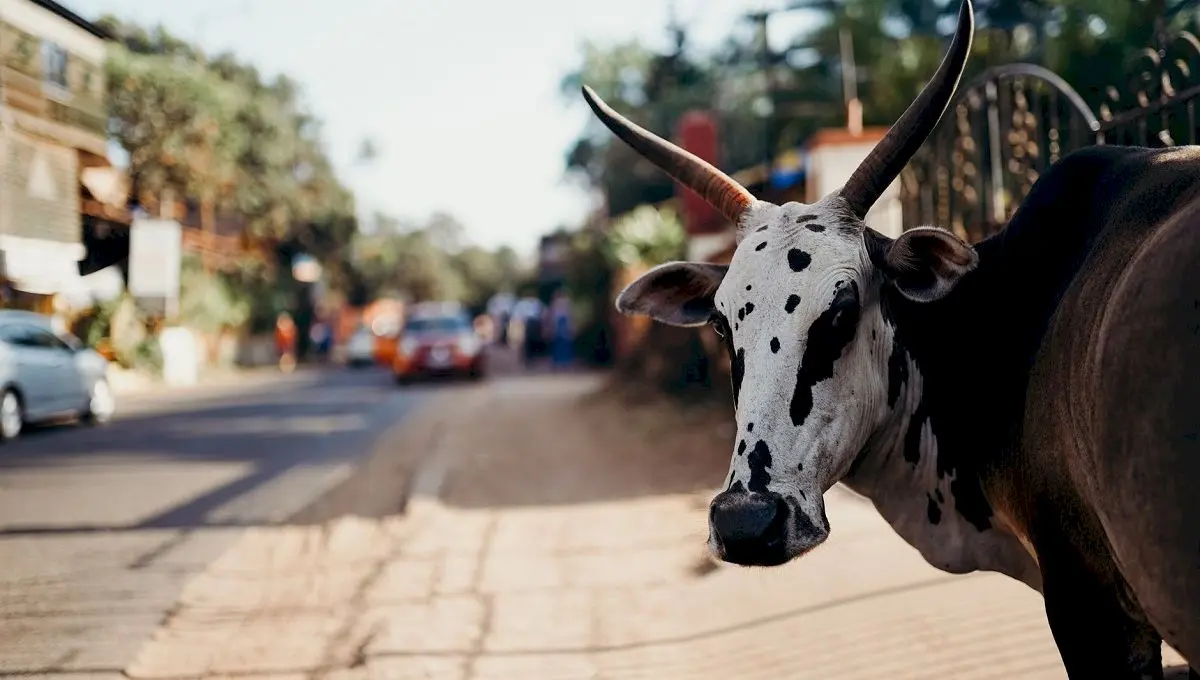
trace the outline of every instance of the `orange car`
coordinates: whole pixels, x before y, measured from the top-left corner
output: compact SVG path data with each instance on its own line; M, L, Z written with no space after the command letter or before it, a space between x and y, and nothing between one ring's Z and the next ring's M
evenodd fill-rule
M471 320L460 308L451 305L415 312L406 320L399 342L395 343L396 351L391 367L398 384L419 377L437 375L454 375L482 379L486 371L486 360L483 341L474 330Z

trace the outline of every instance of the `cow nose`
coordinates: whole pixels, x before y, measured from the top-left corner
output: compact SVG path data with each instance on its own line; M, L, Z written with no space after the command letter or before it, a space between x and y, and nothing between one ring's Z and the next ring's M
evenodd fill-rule
M753 566L773 566L787 561L786 549L788 506L781 495L770 492L732 492L726 491L714 498L710 507L710 527L721 559L732 563Z

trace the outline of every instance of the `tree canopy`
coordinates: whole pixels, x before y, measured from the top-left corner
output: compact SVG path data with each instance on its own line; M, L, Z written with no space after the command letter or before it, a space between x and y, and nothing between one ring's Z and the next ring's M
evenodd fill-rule
M800 0L789 4L806 12L811 20L779 50L763 49L762 21L755 32L733 31L721 46L703 53L680 38L677 51L661 55L635 41L581 45L579 65L563 77L562 92L569 105L582 106L577 86L586 82L618 110L659 134L669 137L679 116L691 107L715 112L722 135L721 168L731 172L757 165L770 154L800 144L819 127L844 125L845 117L841 51L844 37L849 37L856 66L853 76L867 125L890 125L902 113L935 70L942 57L960 4L957 0ZM1061 75L1097 108L1109 85L1127 91L1132 76L1131 61L1142 48L1152 45L1155 22L1165 17L1170 28L1196 21L1197 3L1192 0L975 0L977 30L966 79L990 66L1017 61L1038 63ZM642 203L655 203L672 195L671 183L589 117L588 125L566 152L566 170L607 195L610 216L620 215Z
M216 213L237 215L250 236L275 244L276 259L265 263L248 257L220 273L221 281L203 281L204 272L191 268L187 282L199 292L188 298L192 316L226 320L248 318L257 326L271 321L278 306L289 304L287 259L304 251L321 261L331 286L357 305L387 293L418 299L456 299L476 303L502 288L514 286L523 270L511 248L492 252L466 243L464 227L452 215L434 214L421 224L406 224L385 215L376 215L371 233L361 233L353 193L341 182L321 137L321 122L306 108L300 85L285 75L267 78L256 68L228 52L214 56L158 27L149 30L108 15L97 23L117 38L107 65L110 134L129 154L131 179L138 194L158 197L167 194L201 204L201 226L209 228ZM255 297L259 305L241 317L218 314L209 308L217 294ZM364 138L350 154L354 163L369 164L381 153L373 140Z

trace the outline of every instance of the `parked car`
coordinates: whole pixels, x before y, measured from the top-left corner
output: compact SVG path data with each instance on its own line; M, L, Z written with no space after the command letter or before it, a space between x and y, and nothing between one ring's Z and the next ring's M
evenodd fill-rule
M369 329L364 326L359 326L350 337L346 345L346 363L352 367L363 367L375 363L375 337Z
M66 418L78 418L88 423L97 424L108 422L115 414L115 400L107 380L108 360L72 336L55 332L50 318L39 314L13 310L0 310L0 439L9 440L18 436L27 424Z
M486 360L483 341L474 330L471 318L460 306L451 303L418 306L410 313L403 326L392 367L397 382L402 383L419 376L448 375L480 379L486 375Z

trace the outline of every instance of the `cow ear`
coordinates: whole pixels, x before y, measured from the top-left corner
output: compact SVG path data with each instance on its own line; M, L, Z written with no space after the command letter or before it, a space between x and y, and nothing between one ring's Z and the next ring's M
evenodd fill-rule
M627 286L617 297L616 306L621 313L632 315L637 314L645 315L668 325L687 327L703 325L710 320L715 309L714 296L726 273L728 266L696 262L671 262L654 267Z
M890 239L870 229L866 229L868 249L873 263L905 297L918 302L930 302L945 296L964 276L978 265L978 255L972 247L947 230L929 227L919 227L904 232L896 239Z

